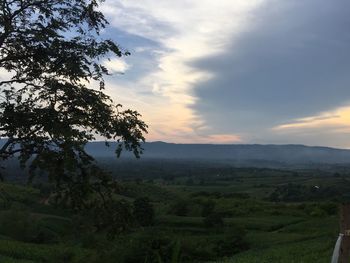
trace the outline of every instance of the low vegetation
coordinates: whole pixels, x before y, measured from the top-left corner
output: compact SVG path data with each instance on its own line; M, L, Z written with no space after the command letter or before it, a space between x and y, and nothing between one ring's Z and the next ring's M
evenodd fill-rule
M118 178L119 192L113 196L116 220L121 223L117 232L111 233L106 226L98 228L94 212L83 214L77 213L68 206L58 206L50 194L50 186L44 181L35 181L31 187L9 182L0 184L0 262L116 262L126 263L153 262L220 262L225 263L266 262L329 262L338 231L338 204L350 189L350 178L345 170L341 174L332 172L320 173L308 170L296 171L230 167L232 168L208 169L199 174L182 170L176 175L165 173L161 176L149 174L142 176L133 173Z

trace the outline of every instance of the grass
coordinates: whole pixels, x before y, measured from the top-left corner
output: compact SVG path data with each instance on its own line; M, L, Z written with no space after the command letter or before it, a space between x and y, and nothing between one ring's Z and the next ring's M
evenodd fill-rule
M77 258L82 258L88 252L75 246L54 245L38 244L26 243L13 240L0 240L0 255L3 257L10 258L14 260L28 261L39 262L55 262L55 261L59 262L60 259L64 260L65 257L68 261L66 262L75 262L74 259Z
M273 171L268 169L263 171L256 170L238 172L227 179L210 177L204 185L199 184L199 178L194 178L194 185L187 185L188 177L184 176L177 179L173 182L165 182L161 179L146 183L130 181L123 183L123 191L115 198L121 198L131 203L138 197L148 197L154 206L156 215L155 225L151 227L136 228L114 241L101 241L103 236L90 233L79 233L73 227L73 217L70 211L43 204L41 195L38 189L9 184L0 184L0 188L11 196L11 207L0 207L0 218L7 215L11 209L24 210L37 220L39 226L55 233L59 238L51 243L39 244L19 241L5 231L0 232L0 262L17 263L46 262L99 262L99 255L114 255L116 263L126 263L118 261L118 253L138 254L139 244L146 247L148 238L153 239L155 245L159 245L158 234L174 243L174 263L203 262L217 259L216 263L300 263L329 262L338 233L338 215L325 214L312 216L312 211L320 206L321 202L278 203L270 202L265 198L278 186L288 183L299 183L305 185L326 185L339 188L344 187L343 179L306 172L294 177L290 171ZM236 231L249 245L249 250L222 259L216 256L217 244ZM205 227L202 215L202 204L209 200L215 203L215 211L223 215L225 226L219 230ZM180 198L188 203L188 216L175 216L170 208ZM229 194L233 193L247 193L246 198ZM181 253L185 256L180 261ZM221 194L204 194L216 192ZM243 229L242 233L236 229Z
M329 263L331 258L332 251L335 241L331 238L321 237L323 238L316 238L308 240L299 241L292 243L274 244L270 247L261 249L252 249L246 252L244 252L233 257L232 258L220 261L216 261L216 263L316 263Z

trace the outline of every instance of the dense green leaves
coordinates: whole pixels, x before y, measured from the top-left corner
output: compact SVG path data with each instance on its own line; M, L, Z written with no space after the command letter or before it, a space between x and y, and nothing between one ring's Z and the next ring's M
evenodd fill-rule
M29 163L30 180L38 170L45 171L56 186L56 199L78 209L86 209L94 205L107 209L108 205L100 205L108 202L116 188L113 179L96 166L92 157L85 152L84 147L87 142L94 139L116 140L120 143L116 151L118 157L123 148L132 151L138 158L141 152L141 145L147 127L136 111L122 109L121 105L114 104L111 98L103 92L105 85L103 77L108 74L108 70L102 65L101 58L112 55L119 57L130 54L109 39L103 39L100 34L101 29L106 28L107 22L102 13L97 9L100 1L92 0L52 0L48 1L36 0L3 0L0 4L0 70L7 78L0 78L0 136L7 139L0 149L0 158L4 160L17 155L23 166Z

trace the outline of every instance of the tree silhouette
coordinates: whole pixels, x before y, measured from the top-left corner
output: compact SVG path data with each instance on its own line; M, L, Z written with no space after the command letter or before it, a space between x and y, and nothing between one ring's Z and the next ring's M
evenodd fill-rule
M55 183L57 200L64 200L76 209L85 209L100 202L104 202L109 198L116 186L112 178L97 167L93 159L84 149L87 142L96 138L104 138L108 147L108 140L115 140L119 142L115 153L119 156L122 149L131 150L138 158L142 151L141 144L147 131L147 125L141 120L138 112L130 110L122 110L122 106L114 104L111 98L104 93L105 84L104 76L109 74L100 59L110 55L119 57L130 55L110 39L104 39L100 33L108 23L104 16L98 9L99 0L1 0L0 5L0 98L0 136L7 140L0 146L0 159L5 160L17 155L22 166L29 165L30 180L38 170L46 171L51 182Z

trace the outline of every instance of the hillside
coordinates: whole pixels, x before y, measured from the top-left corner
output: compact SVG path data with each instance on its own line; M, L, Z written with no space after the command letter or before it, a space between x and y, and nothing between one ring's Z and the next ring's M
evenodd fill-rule
M235 168L216 176L223 169L211 170L206 174L188 174L169 177L166 172L155 178L148 177L141 180L119 180L120 190L114 197L116 202L129 212L122 218L130 223L129 228L111 241L104 231L97 231L93 222L93 214L78 214L66 206L58 206L50 196L50 184L39 183L31 187L8 183L0 183L0 244L0 262L17 263L67 262L78 263L137 263L141 262L208 263L268 263L272 262L289 263L295 262L314 263L328 263L339 231L338 226L337 204L350 190L349 170L335 177L332 173L321 173L314 171L297 172L284 170ZM136 200L144 199L149 206L144 206L136 213ZM141 220L150 216L152 220L145 225Z
M185 159L210 160L214 161L217 160L233 162L231 161L253 164L261 163L292 164L350 164L350 150L330 148L328 147L313 147L301 145L279 145L237 144L227 145L205 144L178 144L159 142L150 142L143 145L144 151L143 158L164 159ZM87 145L88 152L98 158L113 157L115 146L112 143L110 148L106 148L103 142L92 142ZM131 154L124 153L123 157L131 157Z

